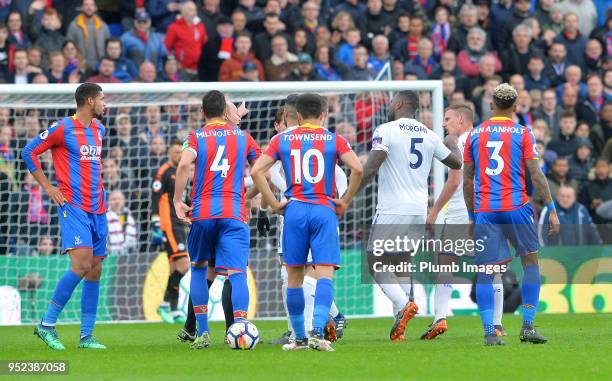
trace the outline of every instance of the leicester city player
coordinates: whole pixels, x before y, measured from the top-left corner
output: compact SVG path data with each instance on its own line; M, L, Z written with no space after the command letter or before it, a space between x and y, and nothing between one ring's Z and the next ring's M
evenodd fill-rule
M251 174L256 187L261 191L263 200L277 212L284 212L283 253L288 275L287 304L292 325L296 338L295 342L284 345L282 350L298 350L308 348L324 351L334 351L329 342L322 337L333 299L333 273L340 265L339 230L337 216L343 214L357 191L363 170L360 162L344 138L323 128L319 124L324 116L321 98L318 94L303 94L298 97L296 107L299 127L282 132L273 138L269 148L252 169ZM311 265L315 267L316 285L312 337L307 339L304 320L305 297L302 287L309 249L312 255ZM265 174L277 160L281 160L288 185L285 195L289 202L279 202L270 189ZM342 160L351 170L348 189L341 199L336 199L335 168L338 159Z
M518 96L517 90L505 82L495 88L491 105L493 116L471 131L464 148L464 197L470 220L474 225L474 240L482 240L483 250L475 250L475 260L478 265L504 264L512 260L507 241L511 242L521 260L524 272L522 284L523 325L520 331L520 340L524 342L544 343L548 340L534 329L534 320L539 300L540 276L537 252L539 245L532 209L526 192L525 177L528 171L539 198L546 201L551 212L549 219L551 234L559 231L559 221L547 182L540 168L534 135L529 128L516 123L512 119ZM495 334L494 321L494 301L493 274L481 271L477 276L476 297L485 333L485 345L504 345L503 341Z
M71 268L65 272L57 284L46 312L40 324L36 326L34 333L39 337L52 349L65 349L58 336L55 327L59 315L79 283L84 277L81 304L81 329L80 348L106 349L92 335L95 323L99 292L99 284L103 261L106 255L107 226L106 213L106 196L101 177L101 164L102 144L106 129L98 119L105 111L104 95L99 85L92 83L83 83L76 89L75 98L77 107L76 114L56 121L46 130L29 142L22 152L22 157L28 169L50 199L57 203L62 237L62 253L69 253L71 260ZM38 156L51 148L55 175L59 187L52 185L42 171Z
M187 241L188 250L191 260L191 272L190 294L197 322L197 336L191 347L195 349L210 347L210 338L208 324L208 302L207 269L209 260L215 258L215 272L228 276L231 284L231 297L235 321L246 320L249 298L246 274L250 240L245 199L244 175L247 162L254 163L260 153L260 149L250 135L223 119L226 108L225 96L221 92L214 90L205 94L202 101L202 110L206 123L203 127L191 133L186 140L176 174L174 204L177 215L181 220L189 222L187 215L191 211L191 228ZM188 173L192 163L195 163L191 196L192 206L187 206L180 197L184 190L188 180Z

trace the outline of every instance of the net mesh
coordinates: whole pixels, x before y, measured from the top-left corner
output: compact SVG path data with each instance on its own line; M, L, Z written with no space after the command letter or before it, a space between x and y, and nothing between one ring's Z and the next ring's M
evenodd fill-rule
M158 168L167 160L166 149L171 139L184 139L191 129L199 128L202 123L200 111L202 92L173 94L157 93L122 94L105 91L108 110L102 120L108 131L104 142L103 165L103 182L107 192L120 191L126 202L112 207L118 216L123 236L116 236L108 246L109 255L104 264L98 320L123 320L160 319L155 310L162 299L168 276L168 262L164 254L151 247L151 186ZM42 316L58 279L69 266L69 257L60 255L60 235L56 207L47 198L28 172L19 156L26 143L56 120L75 113L73 95L48 93L30 95L0 94L0 255L0 280L0 287L11 287L19 291L20 301L14 308L19 310L22 323L37 322ZM348 212L342 217L340 226L343 267L338 273L335 286L336 301L346 315L373 314L373 286L361 284L360 251L366 228L371 223L376 204L376 183L369 186L355 198ZM366 159L373 129L388 120L388 106L392 93L363 91L359 92L321 92L327 97L329 107L328 128L341 134L349 141L363 163ZM282 304L280 270L277 254L277 217L271 216L272 230L268 236L258 235L255 218L250 221L251 233L250 276L252 311L257 317L281 317L285 314ZM226 92L228 98L237 103L244 101L250 112L242 121L241 128L249 132L264 149L275 132L273 126L275 114L288 94L275 91L251 93L245 92ZM419 119L431 128L432 122L432 93L421 90ZM65 308L59 321L74 321L80 318L80 286ZM40 156L43 169L53 183L55 177L50 151ZM214 285L211 291L211 304L218 305L221 286ZM220 304L211 318L222 318ZM186 307L185 293L181 294L181 307ZM183 279L182 288L186 292L189 279Z

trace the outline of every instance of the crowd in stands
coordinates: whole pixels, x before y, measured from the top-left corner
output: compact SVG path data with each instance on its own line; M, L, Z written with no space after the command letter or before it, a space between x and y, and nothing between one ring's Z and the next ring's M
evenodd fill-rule
M542 165L561 214L589 217L580 223L610 224L612 220L605 210L612 197L610 162L612 158L612 9L607 8L608 1L576 0L353 0L118 0L1 0L0 5L0 82L20 84L97 82L108 83L202 81L314 81L373 80L385 69L393 80L442 79L445 105L466 101L474 107L478 122L491 117L490 104L494 88L503 81L512 84L520 93L516 121L531 128L537 140ZM112 221L122 221L116 228L126 233L118 247L133 247L148 229L137 222L148 219L142 214L148 199L147 190L158 166L166 160L165 149L171 138L183 138L189 129L201 126L198 100L177 98L170 106L151 105L137 109L113 108L104 122L110 127L109 149L104 162L104 180L108 191L117 191ZM8 109L0 105L0 160L2 168L16 167L17 177L8 170L0 170L0 213L16 213L21 222L12 226L0 225L0 247L25 228L29 237L55 237L53 214L40 190L16 160L25 143L48 125L57 115L47 115L44 111ZM372 130L381 121L388 99L365 93L349 98L329 96L330 127L348 138L364 160ZM245 126L261 144L271 137L274 112L260 104L250 109L265 110ZM418 117L431 127L432 113L425 110ZM432 101L425 96L420 101L427 108ZM132 210L134 217L124 216L123 210ZM134 226L124 230L131 217ZM39 241L27 243L37 249Z

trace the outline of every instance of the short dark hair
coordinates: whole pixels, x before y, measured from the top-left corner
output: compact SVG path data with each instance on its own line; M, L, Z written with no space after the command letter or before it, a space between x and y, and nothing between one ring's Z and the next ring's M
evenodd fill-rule
M418 109L419 99L418 95L415 91L409 90L405 90L398 92L395 96L396 99L400 99L404 102L404 106L411 114L415 114Z
M321 95L310 93L300 95L297 99L296 106L297 111L304 119L312 118L316 118L320 116L322 112L322 104Z
M101 63L101 62L105 60L110 61L114 63L115 63L115 60L110 57L106 55L105 55L101 57L99 62Z
M182 146L183 144L184 143L180 140L176 138L172 138L168 147L172 147L173 146L178 145Z
M202 110L206 118L223 117L226 106L226 102L225 95L221 92L217 90L211 90L204 95L202 99Z
M102 92L102 88L98 84L89 82L85 82L78 86L75 92L75 99L77 107L81 107L86 104L87 100L90 98L95 98Z
M107 49L109 44L115 42L119 43L122 48L123 46L123 45L120 39L116 37L109 37L111 38L107 38L105 42L105 50Z
M576 114L571 110L563 110L559 115L559 119L571 118L576 119Z
M283 108L291 118L295 119L297 118L296 111L296 106L299 95L294 93L287 96L284 103Z

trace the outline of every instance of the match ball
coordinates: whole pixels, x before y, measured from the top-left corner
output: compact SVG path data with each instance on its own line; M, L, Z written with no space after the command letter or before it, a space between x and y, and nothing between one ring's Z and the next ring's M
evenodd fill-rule
M229 347L233 349L250 350L254 349L260 340L258 329L253 323L245 320L234 323L229 328L226 335L226 341Z

